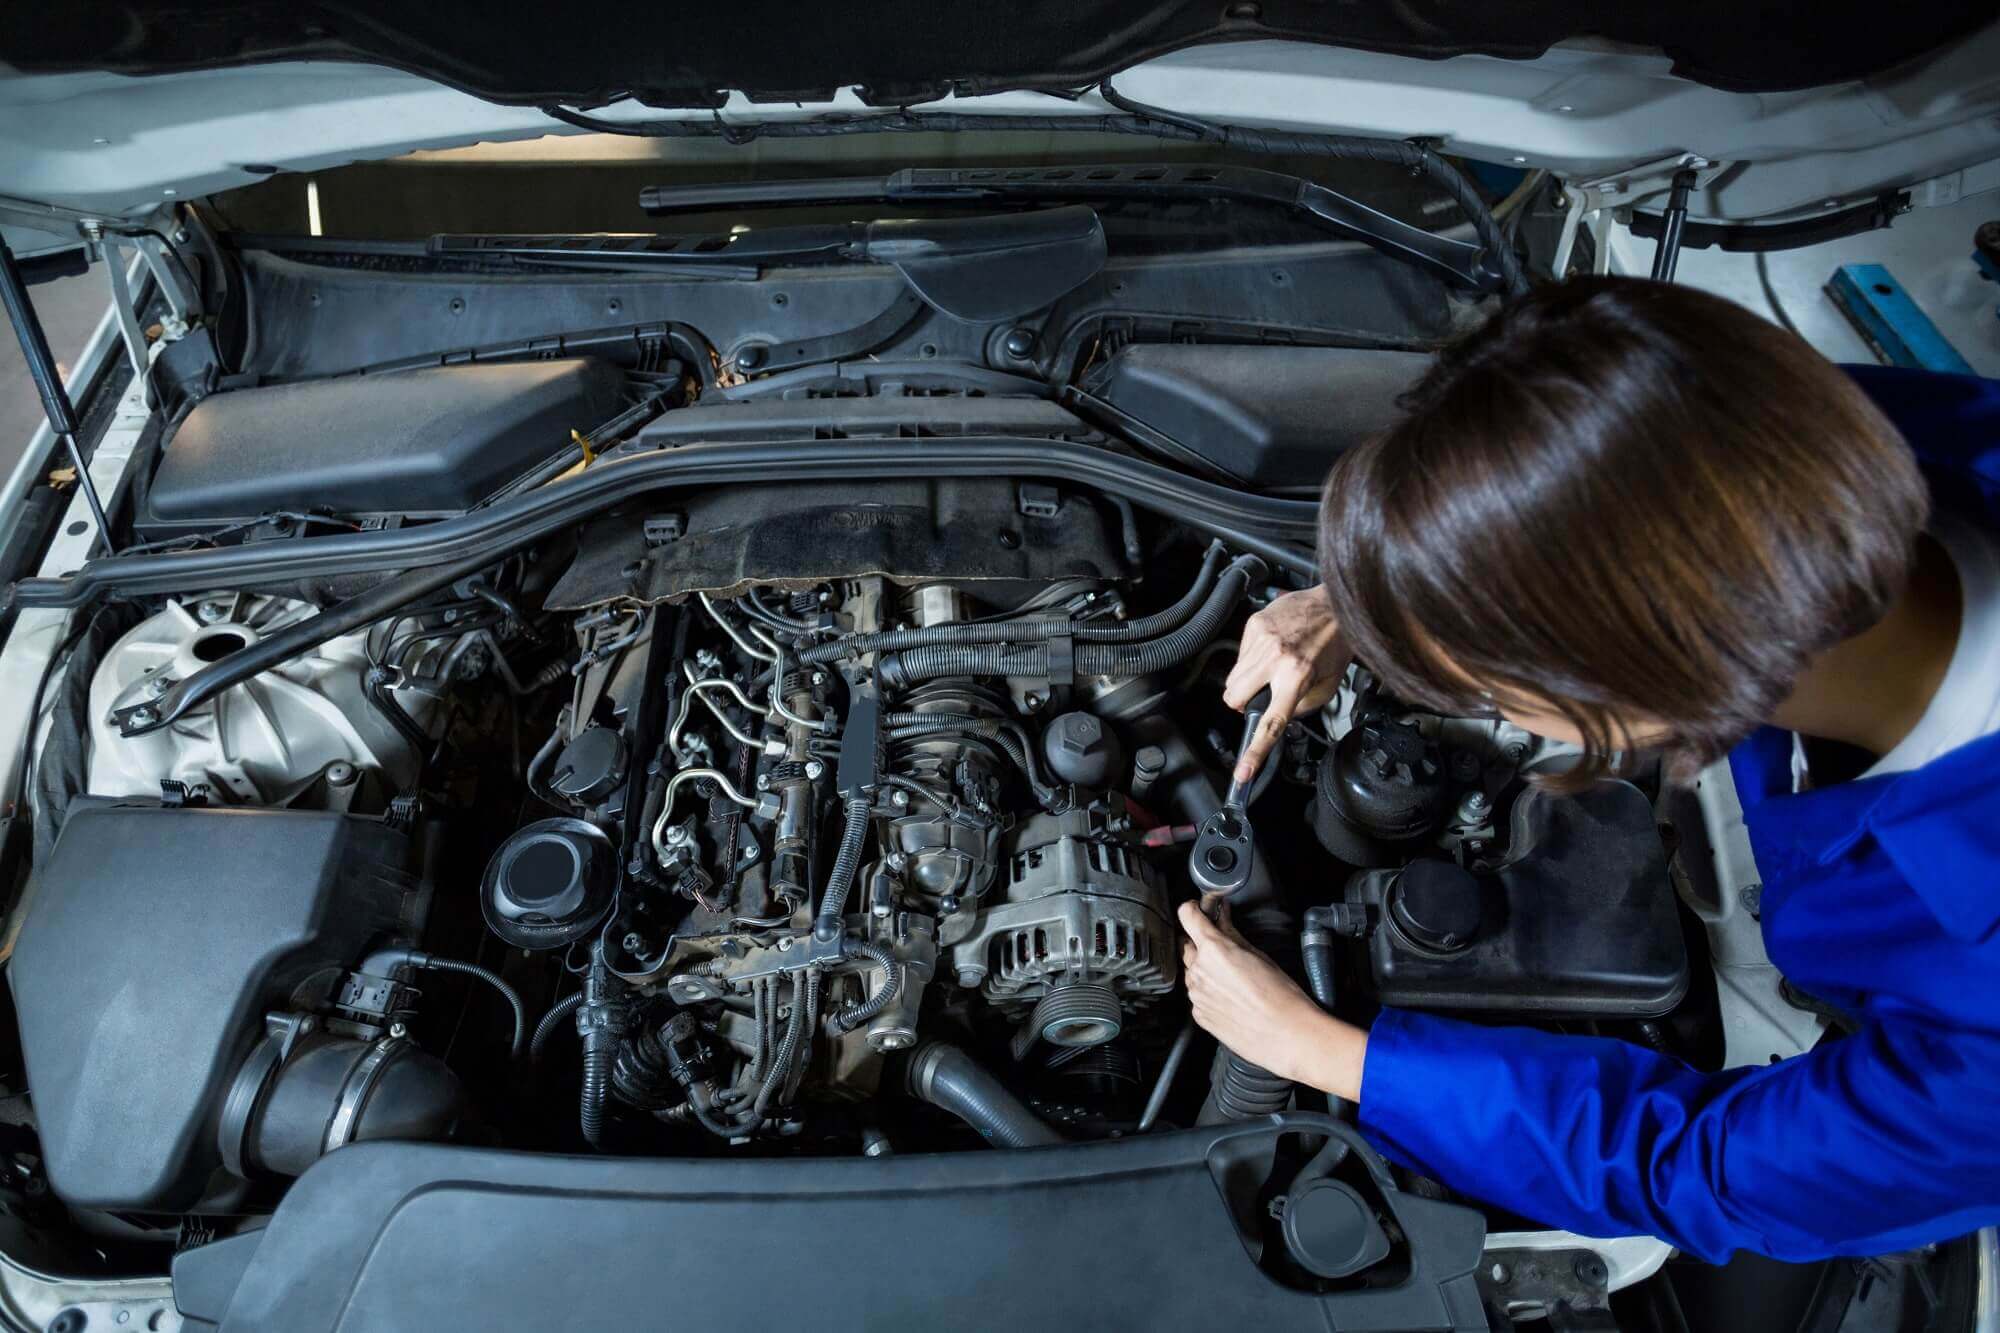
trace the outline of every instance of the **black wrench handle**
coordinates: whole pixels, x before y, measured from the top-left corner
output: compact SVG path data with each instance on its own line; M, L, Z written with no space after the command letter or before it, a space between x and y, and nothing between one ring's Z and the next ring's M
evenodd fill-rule
M1251 699L1244 709L1244 728L1237 752L1239 756L1248 750L1272 702L1271 687L1265 686ZM1233 779L1223 801L1225 807L1242 808L1248 797L1248 791L1255 779L1254 773L1250 782L1239 782Z

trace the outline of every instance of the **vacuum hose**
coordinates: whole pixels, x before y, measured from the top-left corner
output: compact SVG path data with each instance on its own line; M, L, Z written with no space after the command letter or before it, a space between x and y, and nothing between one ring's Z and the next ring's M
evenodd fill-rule
M906 1085L912 1095L960 1117L996 1147L1016 1148L1050 1146L1063 1142L1062 1137L993 1076L959 1048L946 1043L931 1042L917 1048L906 1066Z
M416 967L464 975L480 980L500 993L510 1007L512 1015L512 1037L510 1045L510 1058L518 1062L524 1053L527 1036L525 1010L518 993L495 973L481 966L428 955L413 955L411 961Z
M510 1045L510 1058L518 1063L524 1053L527 1043L526 1012L518 992L497 974L481 966L436 956L419 950L398 946L392 946L377 951L362 963L359 970L367 975L389 977L402 967L451 973L470 977L482 982L499 993L509 1006L512 1018L512 1035Z
M852 797L846 803L844 829L814 929L815 936L823 942L838 938L847 897L858 869L869 822L871 802L867 797Z
M1315 907L1307 910L1300 938L1301 960L1309 994L1324 1011L1334 1013L1336 1000L1334 947L1337 936L1326 919L1329 909ZM1350 1116L1352 1108L1348 1102L1329 1095L1328 1110L1338 1116Z
M850 957L865 957L882 969L882 982L872 995L858 1003L845 1006L832 1020L830 1025L836 1035L854 1030L878 1016L896 999L902 985L902 968L895 956L885 945L872 941L849 940L844 944L844 952Z
M1314 920L1314 911L1308 911L1305 926L1300 935L1302 963L1309 993L1324 1011L1333 1012L1335 1001L1333 949L1335 935Z
M530 1041L529 1050L531 1062L538 1063L545 1057L548 1042L570 1017L583 1000L582 992L575 992L561 1000L549 1010L538 1024Z

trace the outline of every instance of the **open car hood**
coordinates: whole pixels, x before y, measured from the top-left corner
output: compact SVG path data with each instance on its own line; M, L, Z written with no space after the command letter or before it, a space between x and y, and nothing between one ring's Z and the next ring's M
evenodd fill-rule
M612 120L674 119L736 128L901 107L961 114L1088 118L1117 113L1097 89L1111 75L1122 96L1210 121L1283 129L1432 139L1447 153L1552 169L1574 182L1604 184L1608 202L1648 201L1686 155L1712 162L1692 208L1697 217L1742 220L1793 216L1925 182L1933 197L1983 188L2000 146L2000 29L1987 6L1935 3L1904 7L1890 24L1871 6L1788 1L1614 7L1578 0L1499 6L1463 0L1203 4L1108 0L942 10L915 0L860 6L803 6L758 0L735 6L478 7L371 0L276 5L268 0L87 0L55 8L0 6L0 196L123 217L270 174L478 142L576 131L547 112L565 108ZM51 248L19 232L34 210L0 216L25 251ZM50 227L73 243L75 218L54 214Z
M505 104L601 103L626 95L656 107L716 107L731 90L758 100L819 101L844 86L858 86L872 105L904 105L958 92L1076 89L1163 53L1211 42L1279 38L1426 59L1472 54L1531 59L1557 43L1590 37L1665 53L1676 77L1745 93L1790 90L1867 77L1963 36L1984 21L1977 5L1935 5L1899 10L1892 24L1866 5L1744 5L1726 0L1655 6L1607 6L1592 0L1496 5L1480 0L1328 4L1304 0L1219 5L1212 0L1083 0L940 10L926 0L818 6L760 0L728 6L499 6L371 0L286 4L262 0L87 0L51 10L14 6L0 22L0 55L23 71L105 70L140 75L288 60L349 60L396 67Z

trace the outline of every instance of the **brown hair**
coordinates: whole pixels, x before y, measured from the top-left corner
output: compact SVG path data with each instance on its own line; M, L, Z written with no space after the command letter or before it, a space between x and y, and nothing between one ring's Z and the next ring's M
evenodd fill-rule
M1893 427L1850 380L1798 338L1719 297L1678 286L1621 278L1583 278L1536 289L1447 350L1404 401L1404 419L1336 464L1322 496L1319 565L1333 607L1358 656L1393 695L1416 706L1457 712L1546 703L1571 721L1585 738L1590 774L1626 742L1618 722L1652 718L1667 730L1671 774L1684 780L1770 717L1813 656L1876 623L1904 585L1929 498L1913 457Z

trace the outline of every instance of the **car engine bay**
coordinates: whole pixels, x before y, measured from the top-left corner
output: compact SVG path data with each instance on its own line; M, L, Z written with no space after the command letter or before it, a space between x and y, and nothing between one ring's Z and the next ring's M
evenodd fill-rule
M282 597L227 592L173 599L110 642L90 679L88 794L65 819L14 954L13 983L52 1188L71 1205L123 1214L203 1214L250 1206L330 1149L371 1138L467 1136L546 1152L860 1154L1048 1145L1284 1111L1295 1089L1221 1051L1207 1079L1190 1066L1175 920L1197 826L1219 809L1238 724L1218 699L1236 625L1276 588L1262 559L1168 529L1131 562L1116 507L1084 492L996 480L733 491L712 507L755 509L752 533L705 511L615 514L584 527L564 564L537 552L223 690L163 728L122 734L172 683L299 623L313 608ZM1344 1011L1375 1003L1657 1027L1689 988L1688 960L1649 797L1624 781L1557 797L1528 780L1562 754L1502 721L1424 716L1379 696L1358 667L1334 706L1294 728L1245 801L1259 837L1235 924ZM883 538L910 524L951 534L907 566ZM437 769L439 723L471 745L476 775ZM121 1021L135 972L176 981ZM139 1108L121 1071L140 1058L161 1069ZM456 810L421 794L471 780L479 796ZM678 590L599 601L607 578ZM176 956L206 979L191 991Z
M1218 1047L1188 1018L1176 907L1226 880L1232 925L1334 1013L1363 1024L1384 1004L1626 1037L1714 1064L1721 1040L1701 927L1676 894L1675 828L1646 769L1568 795L1541 782L1575 755L1494 717L1438 717L1387 697L1358 663L1329 706L1294 723L1248 791L1228 790L1244 720L1220 699L1245 617L1313 577L1313 496L1332 458L1385 423L1437 342L1487 301L1348 242L1216 255L1209 232L1161 251L1150 221L1057 207L997 259L938 229L932 268L810 264L684 284L464 259L447 246L390 256L203 232L187 248L220 316L161 347L148 378L127 384L150 423L115 499L116 553L17 586L21 607L73 609L26 794L35 833L8 961L21 1052L16 1183L48 1254L195 1280L233 1242L291 1244L275 1218L344 1215L333 1157L494 1172L527 1200L585 1179L594 1158L649 1181L663 1162L814 1181L852 1161L912 1164L1042 1148L1087 1166L1100 1146L1157 1140L1178 1169L1216 1179L1259 1280L1321 1299L1472 1290L1480 1232L1544 1233L1381 1162L1338 1105Z

